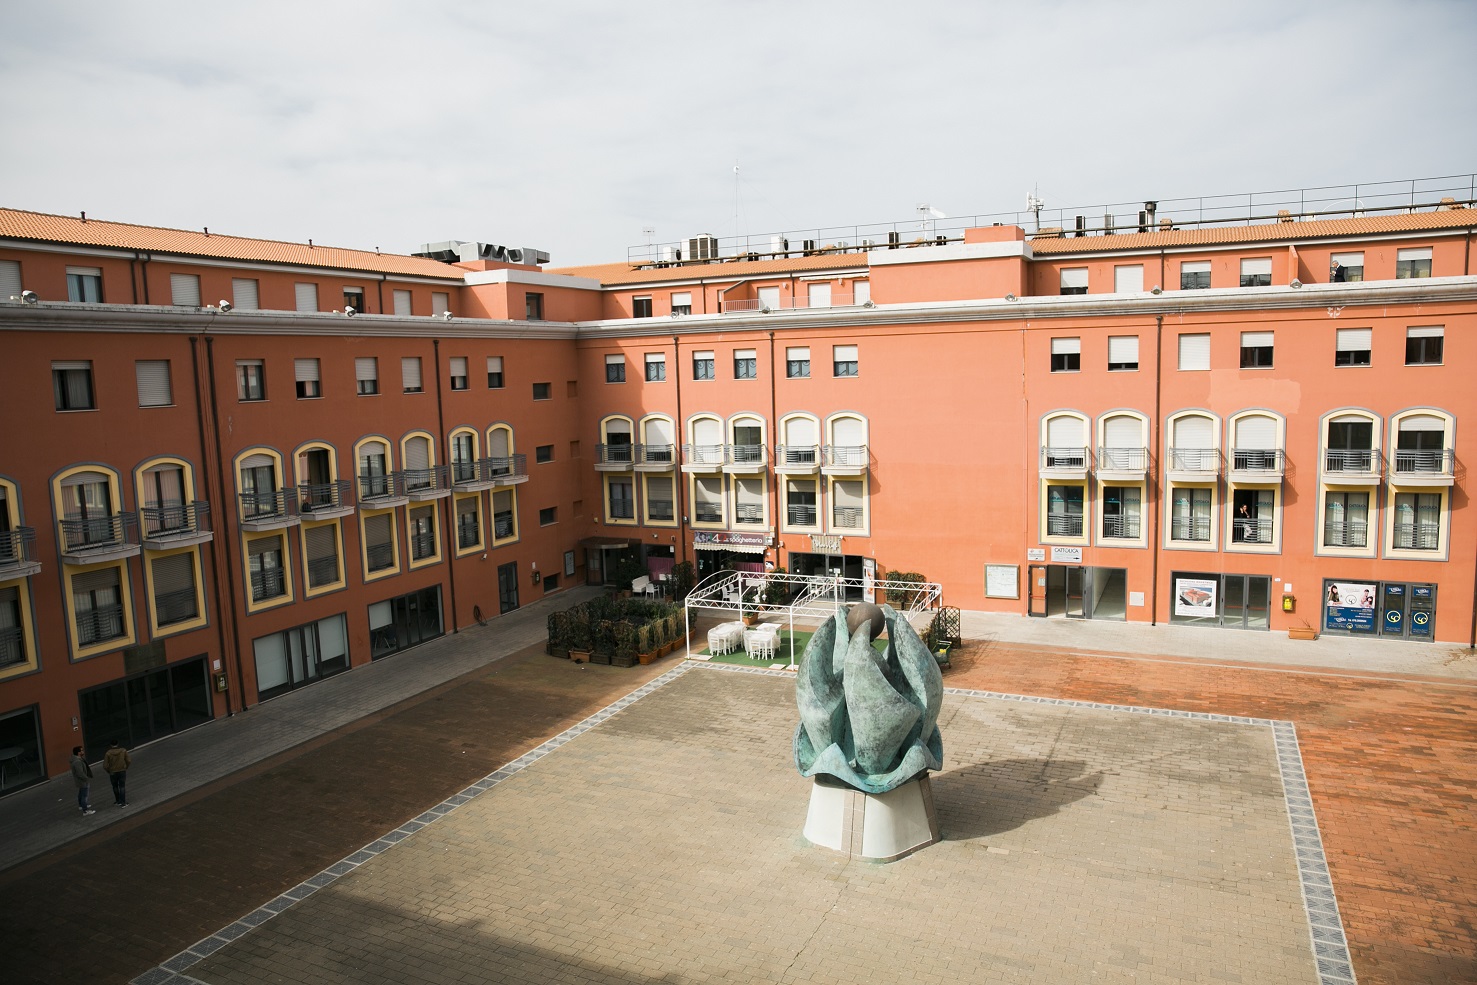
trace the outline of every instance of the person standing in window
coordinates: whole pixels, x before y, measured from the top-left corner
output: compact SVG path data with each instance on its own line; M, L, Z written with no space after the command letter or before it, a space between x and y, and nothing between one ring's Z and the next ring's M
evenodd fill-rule
M1345 282L1346 276L1345 271L1338 261L1334 260L1331 265L1330 278L1330 283Z
M131 758L127 750L119 745L118 739L113 739L104 759L104 767L108 774L115 799L115 805L121 808L127 807L126 796L126 779L127 771L131 764Z
M91 768L82 757L82 746L75 746L72 751L70 766L72 776L77 789L77 800L78 806L84 817L96 813L90 806L89 790L90 782L93 775Z

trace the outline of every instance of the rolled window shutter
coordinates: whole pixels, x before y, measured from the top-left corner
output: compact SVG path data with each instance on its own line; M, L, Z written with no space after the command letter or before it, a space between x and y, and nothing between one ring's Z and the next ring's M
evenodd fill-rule
M233 278L232 283L233 304L235 308L242 310L257 310L259 306L259 296L258 283L257 279Z
M1137 336L1118 336L1109 338L1108 355L1109 362L1114 364L1131 363L1137 363L1139 359L1139 340Z
M1107 419L1104 429L1105 446L1112 448L1139 448L1143 445L1141 422L1135 418L1120 415Z
M458 499L456 506L456 512L458 516L474 515L477 511L480 498L475 496Z
M1053 355L1076 354L1080 354L1080 338L1053 338L1051 341L1051 351Z
M1444 432L1446 427L1444 419L1431 415L1422 415L1416 414L1401 419L1399 426L1399 431L1429 431Z
M430 468L429 440L424 438L418 437L409 440L405 447L405 464L407 469L418 470L424 470Z
M306 551L309 562L324 560L336 556L335 525L331 523L323 526L309 528L304 531Z
M256 454L245 457L241 463L241 468L248 469L274 467L275 461L271 456L263 454Z
M295 302L296 310L300 312L315 312L319 311L318 296L318 286L314 283L295 283Z
M248 546L248 555L257 558L269 553L276 553L280 551L281 543L279 538L271 537L251 541Z
M1255 415L1239 419L1236 424L1235 447L1245 449L1276 449L1277 423L1275 419L1264 415Z
M488 434L488 456L494 458L501 458L510 456L510 447L509 432L503 428L495 428Z
M510 512L513 508L513 491L504 489L494 492L492 499L492 508L494 513Z
M1084 268L1068 268L1060 271L1060 287L1064 289L1079 288L1088 288L1088 270Z
M1444 336L1444 327L1440 326L1426 326L1424 327L1411 327L1407 329L1407 338L1440 338Z
M160 406L168 406L173 402L170 381L170 365L168 360L142 360L136 362L136 371L139 405L143 407Z
M1272 271L1272 262L1270 258L1250 258L1241 260L1241 275L1270 275Z
M832 490L833 505L837 508L861 508L864 504L864 499L862 493L862 483L855 481L838 481L833 483Z
M1202 416L1193 416L1177 419L1174 426L1174 447L1182 449L1209 449L1213 447L1213 420Z
M194 589L194 555L192 551L155 559L152 564L153 584L155 596Z
M497 356L487 357L487 371L490 375L495 373L499 374L503 372L503 357Z
M421 364L419 357L402 357L402 373L404 390L418 390L422 388Z
M854 362L858 361L858 346L851 345L834 346L834 361L839 362Z
M116 590L119 584L117 568L107 568L77 575L72 578L72 588L74 595L97 591Z
M1051 419L1048 423L1048 439L1047 444L1051 447L1061 448L1080 447L1085 445L1083 438L1083 423L1079 418L1060 416Z
M393 291L393 304L394 314L398 316L409 316L412 312L412 292L408 290L400 290L398 289Z
M1367 328L1337 329L1336 347L1337 351L1367 351L1371 349L1372 337L1372 329Z
M355 364L356 381L372 381L377 380L377 359L373 357L356 357Z
M295 381L304 382L310 381L315 382L319 380L319 360L310 358L294 359Z
M1178 339L1180 370L1208 370L1210 366L1210 334L1181 334Z
M12 297L19 297L23 289L19 262L12 260L0 260L0 301L5 301Z
M450 357L450 375L454 377L466 377L468 370L468 362L466 357Z
M170 276L172 304L176 306L199 307L201 302L199 275L172 273Z
M864 423L857 418L843 417L835 420L832 425L833 439L834 444L843 446L858 447L866 443L866 431Z
M393 523L391 514L386 513L366 517L364 521L365 540L369 547L381 547L391 545L393 537Z
M1241 337L1241 347L1246 348L1272 347L1274 343L1274 332L1242 332Z

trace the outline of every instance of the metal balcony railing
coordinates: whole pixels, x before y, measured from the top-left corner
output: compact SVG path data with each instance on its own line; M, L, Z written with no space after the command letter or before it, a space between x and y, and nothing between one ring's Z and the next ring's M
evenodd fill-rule
M1273 522L1270 520L1235 518L1232 524L1232 543L1247 543L1268 544L1273 542Z
M422 533L413 535L410 541L413 560L421 560L434 556L435 552L435 533Z
M450 466L450 477L453 485L466 485L482 481L477 462L473 460L453 461Z
M1323 542L1325 546L1349 547L1357 547L1362 548L1367 546L1367 522L1360 521L1346 522L1339 522L1329 521L1325 522Z
M595 454L595 462L597 466L606 466L629 467L633 465L635 460L635 445L628 443L601 443L596 445Z
M648 499L648 519L669 521L674 518L674 505L672 500L666 500Z
M669 467L675 464L676 458L676 447L672 444L637 444L635 461L637 465L651 467Z
M1173 471L1206 473L1211 474L1218 473L1220 466L1220 452L1215 448L1179 448L1169 448L1170 463L1169 468Z
M625 500L614 500L609 505L609 515L614 519L633 519L635 515L634 504L632 500L627 499Z
M155 596L155 611L159 626L169 625L195 618L198 614L197 598L193 588L159 594Z
M487 481L506 483L527 478L526 454L518 453L512 455L491 457L478 460L479 468Z
M263 601L267 599L279 597L285 594L285 576L282 568L273 568L254 572L250 576L253 601Z
M863 509L859 507L833 507L833 526L837 528L860 528L863 524Z
M1047 521L1047 532L1049 536L1064 537L1081 537L1083 532L1083 516L1079 514L1048 514Z
M307 566L309 587L319 587L339 581L339 569L337 554L309 560Z
M1209 517L1174 517L1171 522L1171 539L1181 541L1210 541L1211 521Z
M1263 472L1281 474L1285 467L1285 452L1281 449L1264 449L1234 448L1231 453L1232 471Z
M361 503L371 503L376 500L395 499L405 498L406 486L404 472L391 472L382 474L362 474L358 477L359 489L359 499Z
M282 489L277 491L245 493L240 494L241 519L247 521L295 517L297 513L297 490Z
M352 482L346 479L317 484L300 484L298 488L300 513L305 515L317 512L326 512L351 507Z
M403 471L404 486L407 493L411 495L448 491L450 487L449 478L449 467L445 465L416 469L407 469Z
M33 563L35 559L35 530L30 527L18 527L12 530L0 531L0 569L16 565Z
M1324 470L1328 473L1346 473L1369 474L1377 473L1383 468L1383 457L1379 451L1373 450L1326 449L1324 453Z
M1415 474L1452 476L1454 472L1454 449L1407 450L1397 449L1394 454L1393 469L1395 475Z
M1105 446L1097 448L1096 468L1100 471L1146 471L1148 460L1147 449L1142 447L1112 447Z
M501 539L513 536L514 532L514 514L510 511L495 513L493 517L493 531L495 539Z
M1399 549L1432 550L1438 549L1440 540L1440 524L1433 522L1419 522L1415 523L1396 523L1394 530L1394 547Z
M86 646L123 636L124 632L123 608L121 604L112 604L85 610L78 611L75 618L79 645Z
M1088 450L1085 446L1042 446L1040 450L1040 457L1041 467L1045 469L1071 469L1078 470L1087 468Z
M721 301L723 313L750 311L755 312L796 309L818 309L851 306L857 304L853 292L844 292L832 291L829 297L812 299L808 296L783 296L768 305L757 299L725 299Z
M762 505L746 504L737 504L735 508L735 524L762 524L764 520L764 509Z
M811 527L816 525L817 519L817 508L813 505L790 504L787 508L788 523L793 526L802 526Z
M777 467L782 466L806 467L818 465L820 458L820 445L777 445L775 463Z
M834 467L863 468L868 465L868 445L828 445L822 447L822 462L825 467Z
M367 546L366 551L369 571L374 572L384 570L394 566L394 549L392 544L385 543L383 544L371 544Z
M174 536L186 536L210 531L208 501L194 501L188 504L180 503L144 507L138 512L143 537L147 539Z
M767 460L767 447L762 444L729 444L727 448L727 462L732 465L749 466L763 466Z
M1105 515L1102 519L1102 537L1109 538L1135 539L1140 536L1141 524L1139 515Z
M0 668L7 667L26 662L27 656L23 632L20 627L6 627L0 629Z
M718 523L723 521L723 511L721 505L708 503L697 503L694 508L694 514L695 522L708 523Z
M716 468L724 465L726 446L721 444L696 444L688 443L683 445L683 460L685 465Z
M59 528L62 553L75 554L102 550L137 543L137 518L133 513L90 517L74 517L59 520Z

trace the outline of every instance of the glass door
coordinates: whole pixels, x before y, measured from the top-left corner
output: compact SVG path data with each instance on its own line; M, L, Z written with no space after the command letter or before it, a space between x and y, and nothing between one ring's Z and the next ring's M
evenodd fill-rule
M1085 613L1083 600L1086 580L1084 573L1085 569L1079 566L1066 566L1064 570L1065 593L1064 614L1070 618L1085 618Z
M1047 565L1029 565L1028 570L1028 615L1043 617L1047 616Z
M517 562L510 562L499 566L498 571L498 585L500 609L502 614L519 608L517 577Z

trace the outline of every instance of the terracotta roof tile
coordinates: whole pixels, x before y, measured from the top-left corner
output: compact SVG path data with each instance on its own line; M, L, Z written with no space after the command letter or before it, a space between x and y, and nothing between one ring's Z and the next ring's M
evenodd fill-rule
M1101 251L1142 250L1179 247L1291 242L1322 238L1420 231L1442 231L1477 225L1477 209L1458 209L1427 212L1296 222L1263 223L1244 226L1222 226L1082 237L1056 235L1029 237L1033 254L1037 256Z
M129 224L0 208L0 237L59 244L137 250L230 260L276 263L461 280L464 272L439 261L411 256L206 233L201 230L185 230Z
M621 286L678 281L688 281L704 278L754 277L770 274L792 274L846 268L867 268L866 253L854 252L748 261L697 262L664 267L650 266L638 267L630 263L619 263L548 269L547 273L586 277L598 280L605 286Z

